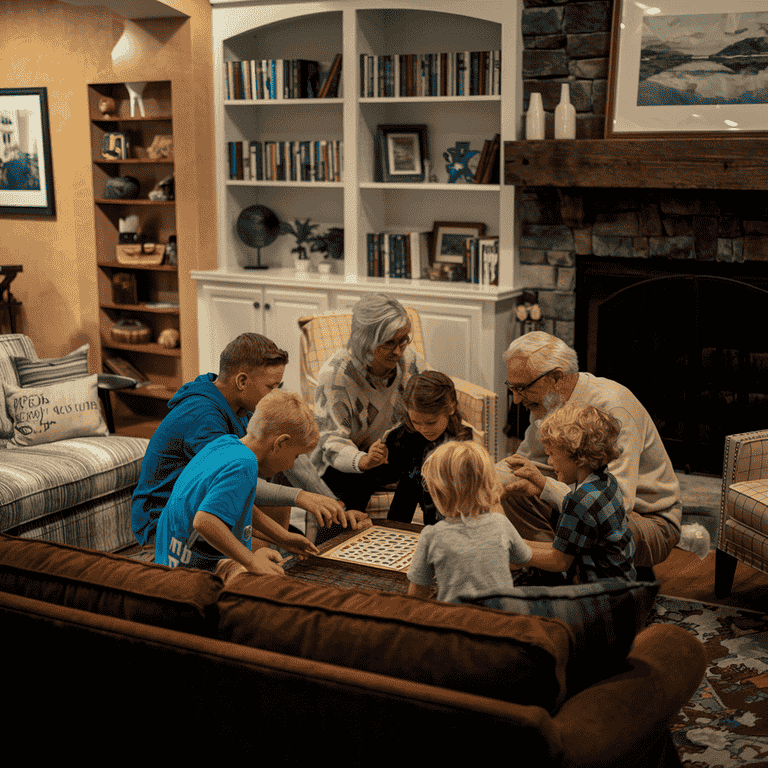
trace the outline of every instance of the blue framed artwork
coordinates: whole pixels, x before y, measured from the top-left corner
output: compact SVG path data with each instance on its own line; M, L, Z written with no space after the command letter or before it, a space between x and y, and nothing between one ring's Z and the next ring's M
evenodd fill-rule
M0 214L20 214L55 215L55 207L50 135L46 87L36 88L0 88Z
M703 132L725 135L741 132L768 134L768 7L760 0L666 0L647 4L616 0L610 63L606 137L654 133L674 136L697 135Z

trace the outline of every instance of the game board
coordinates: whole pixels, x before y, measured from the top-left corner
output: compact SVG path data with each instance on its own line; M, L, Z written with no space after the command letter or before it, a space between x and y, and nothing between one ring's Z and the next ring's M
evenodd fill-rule
M415 532L397 530L381 527L374 527L358 533L320 556L324 558L382 569L406 572L410 564L416 547L419 534Z

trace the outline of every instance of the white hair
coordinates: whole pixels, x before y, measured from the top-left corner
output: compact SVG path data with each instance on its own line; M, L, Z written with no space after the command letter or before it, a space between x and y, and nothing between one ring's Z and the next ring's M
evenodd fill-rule
M374 350L383 343L392 339L398 331L410 324L410 319L405 309L396 298L383 293L365 295L353 306L351 332L346 346L353 358L365 367L372 362Z
M560 368L566 376L578 372L578 360L576 352L563 341L556 337L542 331L534 331L523 335L512 341L503 356L504 361L508 362L511 357L518 356L525 358L531 373L535 375L539 375L555 368Z

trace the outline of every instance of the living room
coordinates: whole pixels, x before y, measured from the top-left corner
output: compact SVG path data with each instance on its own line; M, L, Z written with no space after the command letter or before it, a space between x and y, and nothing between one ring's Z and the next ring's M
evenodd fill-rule
M378 124L433 124L435 107L415 103L412 118L405 107L368 99L357 113L352 93L328 104L267 113L258 124L276 119L280 131L298 115L353 140L347 144L367 156L356 170L347 157L347 180L318 189L250 187L224 181L225 147L247 121L237 105L224 105L222 59L246 59L248 31L271 25L289 41L282 44L285 57L296 56L286 30L293 13L315 19L293 23L294 37L309 25L327 35L329 48L384 54L388 51L374 28L378 7L444 15L468 13L484 18L467 24L467 35L480 41L494 27L485 49L503 48L506 83L500 99L455 106L458 122L483 124L472 144L478 149L497 132L509 143L523 138L523 120L531 93L540 90L545 97L547 139L554 136L554 114L563 80L571 84L571 99L577 106L577 139L604 140L613 4L608 2L525 3L526 19L522 2L396 2L252 3L200 0L90 0L17 2L0 0L6 65L3 88L46 87L56 215L3 214L2 263L24 266L12 284L18 331L30 335L40 358L58 358L88 343L90 372L101 371L105 354L104 336L116 314L103 308L105 271L98 233L112 214L95 182L92 126L99 117L92 93L102 84L171 82L173 93L173 170L176 185L175 222L178 246L177 323L181 343L166 379L181 384L214 367L217 355L236 327L279 328L300 311L347 308L363 289L348 277L365 278L365 235L388 226L405 227L410 209L422 231L441 221L484 221L488 235L500 237L499 285L484 293L452 283L422 288L388 279L385 289L410 298L424 313L435 360L449 359L454 341L461 351L449 372L497 392L500 401L496 437L502 457L507 436L503 429L507 401L501 352L523 328L544 327L579 345L578 278L571 246L517 239L521 224L563 226L562 199L553 187L516 194L514 184L501 183L458 195L440 178L429 191L417 186L397 200L391 186L365 175L374 161L369 146ZM348 230L343 271L325 281L314 271L300 284L292 265L290 237L280 237L259 255L271 268L261 273L243 268L256 252L237 240L234 225L240 210L256 200L290 222L308 218ZM129 393L112 396L119 434L149 436L163 412L164 400ZM593 48L572 61L564 55L565 75L534 51L559 51L568 32L550 30L575 18L578 5L593 26L572 32ZM686 597L705 600L713 597L714 555L700 563L693 555L686 575ZM765 266L764 242L768 229L744 230L744 223L763 219L750 213L732 225L728 241L746 240L757 249L749 257L749 275ZM733 592L745 598L739 605L764 610L765 588L758 572L739 563ZM431 131L433 165L459 138L444 126ZM639 231L624 235L615 217L610 232L603 216L603 237L643 237ZM135 358L125 349L121 354L153 375L150 356ZM292 304L287 314L270 316L276 298ZM679 207L670 215L683 219L705 214ZM280 58L280 48L261 44L264 58ZM393 210L393 220L377 219L376 206ZM292 376L298 382L298 355L291 349ZM540 40L540 48L530 49L523 38ZM747 186L738 201L756 197ZM234 20L231 30L222 20L228 12ZM362 11L354 23L348 7ZM323 57L325 68L333 62L333 54ZM700 196L711 208L713 195ZM127 108L128 93L117 98ZM524 323L517 311L530 313Z

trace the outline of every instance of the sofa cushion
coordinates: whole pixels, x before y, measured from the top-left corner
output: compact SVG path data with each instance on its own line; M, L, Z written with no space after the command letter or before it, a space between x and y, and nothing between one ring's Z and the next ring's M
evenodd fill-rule
M136 486L148 439L111 435L104 437L85 437L59 441L44 445L12 449L0 448L0 530L9 531L24 523L45 518L97 498L105 497Z
M3 383L8 416L13 420L14 436L7 444L7 448L39 445L81 436L103 436L109 434L102 415L98 395L97 374L86 377L48 385L21 388Z
M309 584L289 577L257 577L245 573L230 581L219 598L219 638L244 645L526 705L537 705L553 713L565 695L565 674L572 641L572 631L560 620L526 616L511 616L477 607L445 604L403 595Z
M464 600L464 602L519 615L539 616L560 619L570 626L574 634L575 644L568 670L568 690L569 696L612 674L623 665L632 647L636 634L645 627L659 589L658 582L629 582L619 579L608 579L592 583L553 587L512 587L503 593Z
M13 360L14 356L21 356L33 360L37 358L36 352L30 338L23 334L0 334L0 446L13 436L13 425L6 412L5 399L2 384L6 383L15 386L19 385L18 377Z
M87 343L61 358L41 359L31 359L27 357L14 356L12 359L16 370L20 387L39 386L74 379L82 378L88 376L88 363L89 345Z
M53 542L26 539L0 534L0 590L34 599L104 615L211 637L216 635L217 625L216 599L224 583L215 574L194 569L172 569L119 556L96 552Z

